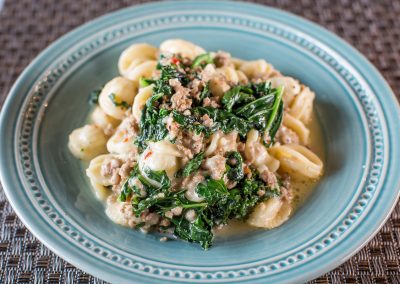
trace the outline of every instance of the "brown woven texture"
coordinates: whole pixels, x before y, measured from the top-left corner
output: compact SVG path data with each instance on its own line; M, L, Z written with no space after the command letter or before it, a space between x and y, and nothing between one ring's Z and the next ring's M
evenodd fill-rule
M49 44L73 28L96 17L114 10L147 1L120 1L95 0L91 1L49 0L34 1L30 0L6 0L0 14L0 107L1 107L14 81L32 59ZM400 1L346 0L331 1L327 0L317 1L306 0L290 1L269 0L256 2L290 11L322 25L343 38L358 49L380 70L399 98L400 79ZM0 185L0 283L102 283L104 282L72 266L54 254L42 244L29 232L18 218L6 198ZM379 233L362 250L341 266L310 283L400 283L400 203Z

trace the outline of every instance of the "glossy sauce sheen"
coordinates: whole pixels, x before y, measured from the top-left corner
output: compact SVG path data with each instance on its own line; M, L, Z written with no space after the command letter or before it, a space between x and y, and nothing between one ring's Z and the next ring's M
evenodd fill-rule
M323 161L325 161L325 157L324 144L322 130L315 113L313 113L311 121L307 126L310 131L310 139L309 148ZM293 191L293 199L294 211L305 203L308 198L312 192L317 182L312 180L300 181L296 181L292 180L291 184ZM246 222L236 220L232 220L225 226L220 229L215 229L214 232L217 238L222 238L227 237L233 235L247 234L247 233L258 230L263 230L263 229L250 226L245 223Z

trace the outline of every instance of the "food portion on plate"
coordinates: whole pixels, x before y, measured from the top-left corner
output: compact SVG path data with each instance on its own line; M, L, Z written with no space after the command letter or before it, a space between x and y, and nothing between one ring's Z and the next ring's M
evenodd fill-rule
M97 104L90 116L90 123L73 131L69 137L69 147L74 156L84 161L90 161L86 173L97 196L106 202L106 213L113 222L146 232L158 232L192 242L199 243L205 250L211 246L216 232L229 224L231 220L237 219L255 227L271 229L281 225L290 217L295 207L294 196L295 184L312 184L320 178L323 172L323 164L320 158L310 150L310 122L313 112L314 93L296 79L284 76L264 60L246 61L231 57L226 51L207 52L199 46L183 40L174 39L165 41L157 48L145 43L134 44L121 53L118 63L120 75L106 83L102 89L94 92L91 98Z

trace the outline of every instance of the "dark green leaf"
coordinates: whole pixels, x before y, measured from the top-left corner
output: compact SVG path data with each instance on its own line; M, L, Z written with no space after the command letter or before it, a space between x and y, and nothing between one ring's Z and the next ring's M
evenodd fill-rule
M119 101L116 99L116 95L113 93L112 92L109 96L109 98L113 104L114 106L119 107L125 109L127 109L131 106L125 101Z
M213 59L210 53L206 53L204 54L198 55L193 61L191 68L194 68L200 66L202 67L208 64L214 63Z
M143 167L143 172L145 176L149 179L161 184L161 189L167 189L170 187L171 183L169 178L165 171L153 171L147 167Z
M89 95L89 103L93 105L98 104L98 102L99 96L102 90L100 89L95 89L97 90L93 90Z
M227 177L231 180L237 182L244 178L243 165L243 159L239 152L232 151L227 154L227 163L230 167L230 168L227 173Z
M204 152L201 152L194 156L193 159L188 162L185 166L182 171L182 176L185 177L189 176L190 175L199 169L201 164L204 157Z

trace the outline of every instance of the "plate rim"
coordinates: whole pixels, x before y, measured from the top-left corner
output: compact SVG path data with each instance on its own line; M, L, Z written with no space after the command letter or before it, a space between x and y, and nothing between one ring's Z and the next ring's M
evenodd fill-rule
M41 52L24 70L12 87L3 106L0 118L0 126L1 134L7 128L6 115L13 106L12 103L16 96L14 95L16 91L29 75L35 74L31 69L50 51L67 39L71 37L78 36L79 32L89 29L98 23L105 21L114 17L123 11L139 9L144 7L148 7L161 4L158 2L129 7L104 15L74 29L61 37ZM322 35L329 37L333 37L342 47L343 45L352 52L356 52L358 57L357 59L362 61L357 65L366 64L372 71L372 77L381 84L383 83L388 91L392 96L391 100L397 102L394 107L395 113L399 114L399 108L397 99L387 83L377 69L355 49L334 34L316 24L305 19L282 10L251 3L238 2L228 4L235 5L239 5L252 6L264 11L273 10L278 11L279 14L284 14L285 17L296 19L301 22L307 22L314 29L318 29L322 30ZM17 201L13 199L12 191L12 185L10 181L6 176L5 162L0 163L0 174L5 194L19 217L32 233L44 244L57 254L57 248L50 244L32 229L28 221L26 222L24 214ZM395 200L393 201L390 209L382 221L373 233L363 243L359 248L345 257L341 262L349 258L364 246L368 241L374 237L389 217L399 198L399 191ZM214 3L210 1L189 1L186 3ZM4 141L0 141L0 152L4 152ZM180 1L167 1L162 4L175 4ZM77 267L82 267L74 261L66 260L77 265ZM48 70L52 64L45 64ZM333 263L331 267L336 267L338 263ZM346 58L343 53L337 52L342 56ZM313 33L312 38L318 38ZM90 271L85 266L84 270ZM23 104L24 98L22 98L21 104ZM389 121L384 113L386 121ZM383 106L381 100L378 102ZM347 61L353 63L350 59ZM388 128L391 125L387 123ZM74 41L71 45L74 46ZM322 39L321 41L325 43Z

